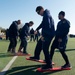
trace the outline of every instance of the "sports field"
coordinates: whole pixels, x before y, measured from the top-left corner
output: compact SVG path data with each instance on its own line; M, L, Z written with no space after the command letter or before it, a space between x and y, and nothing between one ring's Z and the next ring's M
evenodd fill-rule
M70 62L72 66L72 69L71 70L63 71L51 72L47 72L43 73L37 72L36 71L37 68L42 66L42 64L37 62L29 61L28 62L25 58L27 57L25 56L18 56L17 58L6 73L5 75L75 75L75 38L70 38L68 42L68 43L67 47L66 52L69 58ZM14 56L9 56L11 55L7 54L7 49L9 42L10 41L4 41L6 40L1 41L0 39L0 71L2 71L9 62L10 61L11 61ZM58 50L56 50L55 53L53 60L54 64L55 63L54 67L60 66L64 65L64 61L61 56ZM30 53L32 56L34 54L34 50L36 45L36 41L35 43L33 42L29 42L28 45L28 49L27 47L28 53ZM41 59L44 59L44 56L42 51L41 53L41 57L40 55ZM18 49L20 42L18 42L16 50Z

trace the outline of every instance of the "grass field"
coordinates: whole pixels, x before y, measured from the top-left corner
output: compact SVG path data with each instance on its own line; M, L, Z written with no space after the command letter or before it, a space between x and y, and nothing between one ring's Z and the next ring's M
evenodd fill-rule
M51 72L47 72L43 73L36 72L36 70L39 66L40 68L42 64L40 63L35 62L31 61L27 61L25 58L27 57L23 56L19 56L12 65L5 75L74 75L75 73L75 39L73 38L71 39L69 39L67 47L66 52L69 58L70 62L72 66L72 70L66 71ZM7 48L9 43L9 41L0 41L0 71L5 67L12 58L12 56L8 56L10 55L5 52L7 52ZM58 50L56 50L55 53L53 60L54 63L55 61L55 66L54 67L58 66L62 66L64 63L64 61L60 54ZM34 42L30 42L29 44L28 42L28 48L27 49L29 53L31 53L32 56L34 54L34 50L36 45L36 41L34 44ZM40 55L41 59L44 59L44 56L42 51L41 53L41 57ZM19 43L19 41L17 47L16 49L18 49Z

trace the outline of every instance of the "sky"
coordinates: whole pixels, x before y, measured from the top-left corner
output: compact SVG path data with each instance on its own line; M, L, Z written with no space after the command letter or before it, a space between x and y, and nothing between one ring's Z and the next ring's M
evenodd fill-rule
M69 20L71 24L70 33L71 34L75 34L75 22L74 24L75 20L75 0L0 0L0 27L7 28L5 29L9 28L10 24L11 26L12 21L14 21L20 19L24 25L26 22L33 21L34 21L34 25L33 27L35 30L38 26L38 24L39 26L42 20L42 17L38 15L35 11L36 7L39 6L43 6L45 10L46 9L50 10L50 12L55 22L55 29L57 26L57 24L59 20L58 19L58 13L61 11L65 11L66 15L65 18Z

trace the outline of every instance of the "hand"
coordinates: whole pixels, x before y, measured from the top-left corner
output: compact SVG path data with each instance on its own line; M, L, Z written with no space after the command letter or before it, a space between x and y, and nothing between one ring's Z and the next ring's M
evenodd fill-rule
M31 36L27 36L27 39L31 38L29 37Z
M59 37L58 42L62 42L62 38L61 40Z
M41 36L41 40L44 41L46 40L43 39L45 38Z
M37 31L35 31L34 34L37 34Z

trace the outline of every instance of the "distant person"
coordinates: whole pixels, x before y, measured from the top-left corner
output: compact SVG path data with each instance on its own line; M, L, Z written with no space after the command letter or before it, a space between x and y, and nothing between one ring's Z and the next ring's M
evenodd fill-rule
M35 41L37 41L38 42L40 34L38 30L36 35L35 33Z
M8 52L10 52L15 53L15 49L17 44L18 30L18 25L21 24L21 20L16 21L12 22L12 23L9 28L9 37L10 43L8 48Z
M9 38L9 29L7 29L6 32L6 40L10 39Z
M29 32L31 25L32 27L34 23L33 22L33 21L28 22L30 23L25 23L25 24L21 30L20 35L21 42L18 52L22 52L21 50L23 49L23 53L26 54L28 54L26 50L27 48L27 38L29 38Z
M52 17L49 11L49 10L46 9L45 11L44 8L42 6L38 6L36 9L37 14L43 16L43 18L42 22L38 27L35 32L36 35L37 33L37 31L42 28L42 35L37 44L35 49L34 56L29 58L32 60L39 60L40 58L40 52L43 50L46 62L46 65L43 66L42 69L47 69L52 68L52 62L50 61L49 48L51 42L54 36L55 31L53 18Z
M30 41L33 41L31 40L35 41L34 36L34 31L33 27L30 31Z
M51 47L50 56L51 60L52 60L54 53L55 48L58 48L62 56L66 63L66 64L62 66L62 68L66 68L71 67L70 63L67 56L65 52L66 46L68 40L67 36L69 32L70 26L70 22L69 21L65 19L65 12L63 11L61 11L58 16L60 21L58 23L56 32L54 41ZM58 56L57 58L59 59Z

